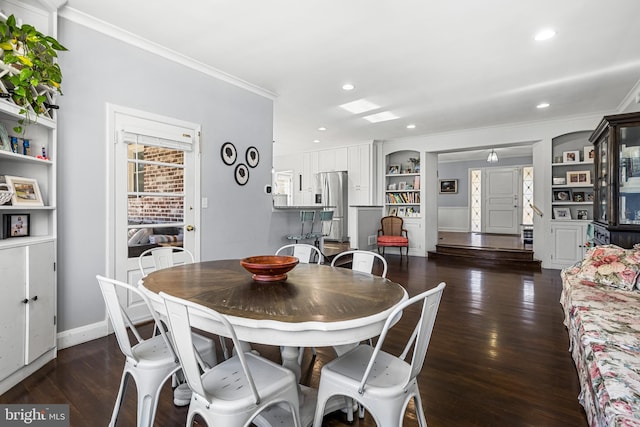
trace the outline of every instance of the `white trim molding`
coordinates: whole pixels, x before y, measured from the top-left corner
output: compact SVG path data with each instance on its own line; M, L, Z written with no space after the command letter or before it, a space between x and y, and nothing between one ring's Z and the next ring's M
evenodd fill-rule
M106 336L111 333L109 321L105 319L99 322L64 331L57 334L57 345L59 350L80 344Z

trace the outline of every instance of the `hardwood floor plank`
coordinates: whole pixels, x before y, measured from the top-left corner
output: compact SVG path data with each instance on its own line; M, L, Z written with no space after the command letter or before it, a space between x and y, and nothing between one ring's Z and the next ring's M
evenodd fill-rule
M423 371L419 378L421 394L429 427L472 426L587 426L586 418L577 398L579 391L577 376L568 348L569 342L559 301L561 282L558 271L524 272L513 269L470 267L416 257L400 262L400 256L386 255L389 266L388 278L406 286L410 295L415 295L442 282L447 282ZM107 425L119 385L124 359L118 348L115 336L103 338L60 351L57 359L0 397L0 403L70 403L71 426ZM185 424L187 408L173 406L170 385L165 385L156 417L156 426L178 426ZM303 383L314 386L318 384L321 366L335 357L332 348L318 348L314 363L309 350L303 360ZM118 426L136 425L136 389L132 382L125 397ZM406 311L396 332L389 336L385 349L399 351L408 336L407 320L418 314L414 311ZM338 412L325 417L324 427L348 426L344 413ZM265 357L281 362L277 347L255 346ZM418 425L412 404L405 415L404 426L413 427ZM355 420L351 427L369 427L376 425L368 413L364 420ZM222 360L221 349L217 357Z

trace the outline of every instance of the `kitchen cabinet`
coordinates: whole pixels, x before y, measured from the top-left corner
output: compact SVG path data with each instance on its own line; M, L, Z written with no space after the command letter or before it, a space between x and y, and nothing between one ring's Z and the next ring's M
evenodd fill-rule
M371 145L358 145L348 147L348 180L349 204L361 206L366 205L370 205L372 197L371 192L371 182L372 176L371 172L372 160Z
M595 176L594 235L596 244L615 244L629 249L635 244L640 242L640 112L605 116L589 139L595 145Z
M337 147L333 149L323 150L317 151L318 159L318 168L317 172L346 171L348 168L348 149L345 147Z

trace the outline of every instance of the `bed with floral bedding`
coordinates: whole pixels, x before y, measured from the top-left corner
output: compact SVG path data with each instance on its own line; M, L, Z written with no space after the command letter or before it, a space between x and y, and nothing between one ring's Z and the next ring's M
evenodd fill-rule
M571 353L576 366L581 387L579 399L586 412L590 426L640 426L640 293L638 279L640 272L640 249L623 249L613 245L591 248L583 261L562 271L563 287L560 301L564 310L564 321L569 333Z

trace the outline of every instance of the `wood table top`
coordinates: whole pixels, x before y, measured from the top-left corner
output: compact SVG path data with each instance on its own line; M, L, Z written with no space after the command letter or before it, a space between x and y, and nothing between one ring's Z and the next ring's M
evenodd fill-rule
M183 265L152 272L143 279L143 286L151 292L158 293L162 292L206 306L226 315L247 319L294 323L309 322L346 322L378 315L389 310L406 298L406 292L402 286L387 279L365 273L356 272L349 269L313 264L299 264L288 273L288 278L285 282L267 283L254 282L251 274L240 265L239 259L202 262Z

